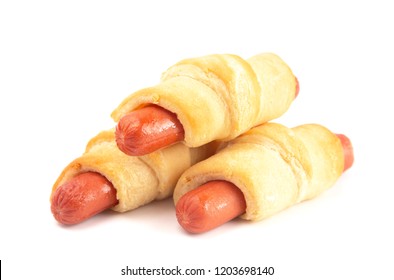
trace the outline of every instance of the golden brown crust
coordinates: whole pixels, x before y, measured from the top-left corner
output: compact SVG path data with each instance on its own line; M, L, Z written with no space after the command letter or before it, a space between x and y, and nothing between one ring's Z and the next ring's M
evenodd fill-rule
M113 185L117 191L117 197L120 203L111 209L120 212L131 210L157 199L163 199L172 195L173 190L178 179L182 172L193 164L213 154L217 144L212 144L197 148L191 149L180 143L147 155L142 157L135 157L129 156L123 153L117 148L113 129L101 132L96 136L91 139L87 145L85 153L71 162L62 172L52 188L52 195L55 189L60 186L72 178L81 173L91 171L99 173L107 178Z
M304 144L308 149L308 155L312 168L310 177L309 186L302 194L302 200L310 199L332 186L342 173L344 169L344 156L341 142L338 137L326 128L320 125L314 124L307 124L309 125L304 125L293 128L293 130L296 135Z
M312 198L332 186L342 173L344 161L341 143L335 135L325 128L316 124L305 125L290 129L278 124L269 123L254 128L232 141L222 146L221 150L213 156L189 168L180 178L174 192L174 202L176 203L183 194L211 180L224 180L234 183L243 192L247 205L246 213L241 217L248 220L260 220L276 213L298 202Z
M295 78L289 67L276 54L264 53L245 60L235 55L213 55L183 60L168 69L163 75L161 81L158 85L135 92L124 100L112 114L113 119L117 122L121 117L130 112L151 103L156 104L176 114L185 129L185 142L187 146L192 147L200 146L214 140L230 140L247 131L252 127L282 115L289 107L295 96L296 83Z

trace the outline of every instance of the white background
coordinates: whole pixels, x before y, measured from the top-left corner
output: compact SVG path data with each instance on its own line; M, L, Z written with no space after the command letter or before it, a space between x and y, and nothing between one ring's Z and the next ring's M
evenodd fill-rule
M0 255L3 279L138 279L119 275L124 267L172 267L213 269L217 266L274 266L275 274L265 279L393 279L393 169L393 76L394 72L393 9L389 1L298 1L1 1L0 8L0 107L1 133ZM56 223L50 212L49 197L52 185L65 165L83 152L86 142L99 131L114 126L109 114L129 94L141 88L155 84L164 70L181 59L214 53L235 53L245 58L266 51L277 53L290 65L300 82L300 95L286 114L277 121L289 126L313 122L322 124L334 131L347 134L353 141L356 159L354 167L343 175L333 188L314 200L300 204L258 223L235 221L203 235L187 235L177 224L171 199L154 203L125 214L105 213L77 226L63 227ZM190 279L243 279L239 277L213 277L190 277ZM157 279L186 279L186 277L151 277Z

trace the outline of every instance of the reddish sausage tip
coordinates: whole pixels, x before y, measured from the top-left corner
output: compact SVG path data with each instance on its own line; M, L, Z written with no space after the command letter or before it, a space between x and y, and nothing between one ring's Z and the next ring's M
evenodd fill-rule
M116 142L120 150L124 152L125 154L133 156L141 156L155 151L161 148L183 140L184 138L184 132L182 124L180 123L175 114L161 107L154 105L149 105L149 106L139 109L128 114L121 118L116 128L115 134L116 138Z
M51 210L53 215L58 222L67 225L71 225L79 223L111 207L115 206L118 202L116 196L116 190L108 180L103 176L94 172L86 172L78 175L56 189L52 198Z
M181 197L176 206L176 216L179 223L185 230L191 233L200 233L208 231L221 225L237 217L245 212L246 204L243 194L238 187L231 183L226 181L211 181L187 193Z
M294 99L297 98L297 97L299 94L300 89L299 82L296 76L295 78L296 84L296 88L295 95Z
M350 140L346 135L342 134L336 134L337 136L340 140L342 145L344 156L344 168L343 172L344 172L353 166L354 158L353 148L352 144Z

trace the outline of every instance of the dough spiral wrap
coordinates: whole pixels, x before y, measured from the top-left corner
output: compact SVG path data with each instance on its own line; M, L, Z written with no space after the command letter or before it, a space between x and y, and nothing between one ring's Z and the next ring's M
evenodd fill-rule
M245 60L238 56L229 54L219 54L182 60L164 72L160 83L152 87L142 89L128 96L112 113L113 119L117 122L128 113L150 104L156 104L176 114L185 131L185 144L190 147L197 147L215 140L227 141L233 139L253 127L278 117L287 111L295 97L296 87L296 79L291 70L277 55L270 53L263 53Z
M137 208L152 201L166 198L172 195L176 183L183 171L197 162L212 155L217 146L215 143L196 148L189 148L181 143L176 144L169 147L144 156L138 157L129 156L120 151L115 142L114 129L103 131L89 141L84 154L74 160L65 167L52 188L52 196L57 188L78 174L91 171L99 173L108 179L113 185L117 192L117 196L119 204L111 209L118 212L123 212Z
M243 193L247 204L246 213L240 217L247 220L261 220L297 203L314 197L333 185L342 173L344 166L344 156L341 142L337 136L324 127L314 124L302 125L291 129L279 124L268 123L252 129L234 140L224 145L218 153L207 159L193 166L183 173L177 184L174 193L174 203L178 201L180 197L189 191L212 180L224 180L234 183Z

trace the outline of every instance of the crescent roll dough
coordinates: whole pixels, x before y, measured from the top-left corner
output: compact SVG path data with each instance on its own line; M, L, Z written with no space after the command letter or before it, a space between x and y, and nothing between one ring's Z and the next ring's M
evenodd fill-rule
M211 180L225 180L233 183L243 192L247 206L246 213L241 217L248 220L261 220L301 201L313 198L334 184L344 170L344 156L341 143L337 136L324 127L314 124L303 125L291 129L275 123L266 123L251 130L225 145L217 154L191 167L182 175L177 184L174 193L174 199L175 203L187 192Z
M113 111L112 116L117 123L125 114L150 104L156 104L176 114L182 124L185 131L185 144L190 147L197 147L215 140L229 141L253 127L278 117L287 111L295 97L296 87L296 79L291 70L277 55L270 53L264 53L245 60L236 55L220 54L182 60L163 73L160 83L153 87L145 88L130 95Z
M197 148L189 148L181 143L176 144L169 147L141 157L134 157L126 155L118 149L115 141L114 130L108 130L100 133L89 141L84 154L70 163L63 171L55 183L52 190L52 195L57 188L75 176L81 173L91 171L99 173L109 180L117 191L117 197L120 203L111 209L120 212L131 210L148 203L156 199L163 199L171 196L176 183L183 171L195 163L212 155L217 146L214 143Z

